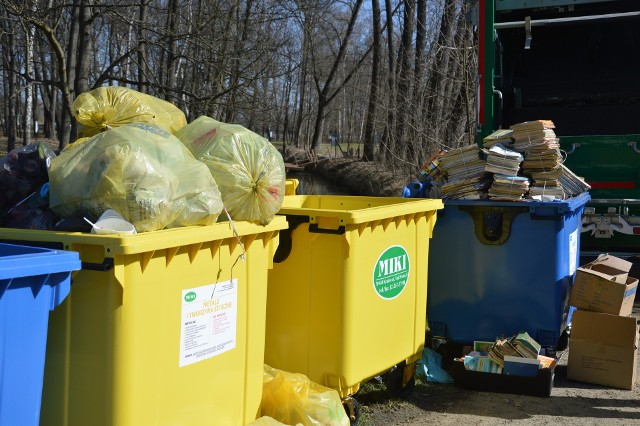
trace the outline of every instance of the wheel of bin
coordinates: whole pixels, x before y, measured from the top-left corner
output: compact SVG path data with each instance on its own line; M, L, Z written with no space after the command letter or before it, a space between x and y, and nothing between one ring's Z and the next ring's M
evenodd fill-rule
M569 342L569 335L567 330L565 329L560 336L557 343L556 347L556 351L563 351L567 349Z
M345 411L350 422L350 426L356 426L358 423L360 415L360 405L356 399L351 396L342 399L342 404Z
M388 372L383 375L383 379L388 391L393 397L406 398L410 396L414 390L415 386L415 365L407 365L405 361L392 367ZM405 369L410 376L407 380L404 379Z

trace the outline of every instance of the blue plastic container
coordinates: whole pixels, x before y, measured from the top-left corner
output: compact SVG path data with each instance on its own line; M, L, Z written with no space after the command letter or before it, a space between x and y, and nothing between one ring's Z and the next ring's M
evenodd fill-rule
M541 346L552 348L563 345L558 343L566 327L569 310L568 299L575 272L579 264L579 250L582 212L590 197L588 192L568 200L549 202L505 202L466 200L447 200L434 229L430 250L427 307L428 322L433 337L444 337L447 341L462 345L471 344L475 340L492 341L501 336L507 337L526 330Z
M7 244L0 244L0 425L39 425L49 313L64 300L70 291L70 281L71 271L81 269L81 264L78 253Z

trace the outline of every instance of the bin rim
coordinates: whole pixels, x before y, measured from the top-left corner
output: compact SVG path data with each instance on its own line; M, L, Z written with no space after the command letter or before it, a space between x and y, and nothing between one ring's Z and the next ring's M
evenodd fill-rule
M68 273L81 269L81 264L78 252L51 249L6 243L0 243L0 251L16 249L16 254L9 254L0 256L0 279L10 279L52 274L59 273Z
M586 205L591 198L589 192L585 192L565 200L543 201L532 200L528 199L520 201L503 201L481 200L449 199L443 201L445 206L475 206L512 207L529 207L532 212L539 208L557 208L562 212L570 212L578 210Z
M77 232L41 231L7 228L0 228L0 240L51 242L62 243L65 250L73 250L74 245L94 245L104 247L106 256L135 254L220 240L236 237L234 227L239 237L278 231L289 227L285 217L276 216L268 225L262 225L246 221L233 221L233 228L229 222L219 222L206 226L194 226L173 228L128 235L124 234L96 234Z
M278 213L279 215L302 216L309 216L312 222L314 217L332 217L339 218L342 224L358 224L402 216L435 211L444 208L442 199L426 199L395 197L375 197L331 195L294 195L286 197L282 207ZM363 206L359 208L334 209L336 208L294 207L285 205L298 203L310 198L320 198L337 200L342 199L349 203L362 202ZM377 205L365 205L372 202Z

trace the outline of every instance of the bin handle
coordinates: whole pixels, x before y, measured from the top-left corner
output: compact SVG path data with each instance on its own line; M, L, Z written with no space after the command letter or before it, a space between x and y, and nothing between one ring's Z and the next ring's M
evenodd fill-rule
M309 217L305 216L287 215L288 228L281 230L279 236L279 243L273 258L273 263L280 263L286 260L291 253L293 241L292 240L292 232L301 224L309 222Z
M113 269L114 265L114 258L105 258L102 263L81 262L81 270L89 270L105 272Z
M312 233L328 234L339 235L343 235L345 232L345 226L339 226L338 229L331 229L319 228L317 224L310 224L309 227L309 232Z

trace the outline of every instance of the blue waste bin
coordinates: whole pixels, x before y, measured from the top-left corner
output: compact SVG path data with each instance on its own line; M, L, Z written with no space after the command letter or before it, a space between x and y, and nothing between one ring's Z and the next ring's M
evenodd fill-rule
M70 291L71 272L82 268L78 253L72 252L0 243L0 425L39 425L40 410L43 382L49 313L64 300Z
M569 312L568 300L574 275L579 263L581 219L584 208L590 197L587 192L567 200L547 202L538 201L516 202L507 201L447 200L434 229L430 250L427 307L428 322L432 335L460 345L472 344L476 340L493 341L498 337L507 337L525 330L541 345L550 349L563 349Z

